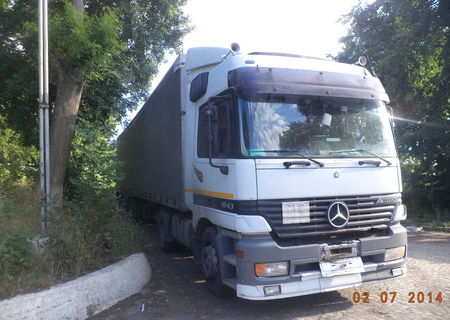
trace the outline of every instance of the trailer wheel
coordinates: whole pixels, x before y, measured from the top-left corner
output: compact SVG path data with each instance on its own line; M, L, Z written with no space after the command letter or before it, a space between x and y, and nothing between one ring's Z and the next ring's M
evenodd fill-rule
M162 208L157 215L157 228L159 240L159 244L162 251L168 253L175 251L176 247L176 243L173 239L170 232L170 212Z
M201 247L201 262L203 274L205 275L208 288L214 295L221 297L228 296L233 293L233 290L229 287L223 284L220 270L220 266L217 247L217 232L216 227L210 226L205 229L202 236Z

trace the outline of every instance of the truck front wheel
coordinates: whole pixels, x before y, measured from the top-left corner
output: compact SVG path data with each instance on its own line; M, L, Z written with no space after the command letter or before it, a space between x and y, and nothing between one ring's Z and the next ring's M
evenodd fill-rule
M221 297L230 295L232 293L232 289L227 286L223 284L220 269L219 256L217 248L217 232L216 227L210 226L205 229L202 236L201 249L201 262L203 274L205 275L208 288L214 295Z

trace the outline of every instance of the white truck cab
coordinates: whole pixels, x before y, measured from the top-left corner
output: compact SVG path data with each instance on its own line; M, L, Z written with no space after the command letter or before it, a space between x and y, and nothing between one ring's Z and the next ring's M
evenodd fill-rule
M361 65L350 65L328 60L287 54L258 52L244 54L225 48L201 47L192 49L179 57L133 121L119 138L119 156L124 163L123 169L125 176L119 191L127 209L147 214L156 213L162 247L169 250L175 240L192 249L203 270L209 287L218 296L234 288L238 297L255 300L275 299L328 291L359 285L366 282L395 278L406 274L405 258L407 242L406 231L398 221L406 219L406 209L401 200L402 187L399 162L395 147L387 104L389 99L380 81Z

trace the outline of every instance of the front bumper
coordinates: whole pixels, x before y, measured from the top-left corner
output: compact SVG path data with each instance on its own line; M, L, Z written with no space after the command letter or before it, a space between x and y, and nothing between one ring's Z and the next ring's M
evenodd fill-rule
M363 272L330 277L324 277L320 271L319 262L323 259L322 244L318 243L297 246L281 247L268 235L250 236L244 236L236 243L236 249L245 253L244 258L237 259L236 287L237 295L242 298L254 300L262 300L277 299L310 294L330 291L357 286L363 283L378 281L401 277L406 275L405 258L386 262L383 257L386 249L407 245L407 238L406 229L398 224L389 227L387 235L383 236L373 236L359 239L359 249L358 255L363 259ZM277 261L289 261L289 275L280 277L256 277L254 270L254 263L276 262ZM263 293L266 286L279 286L280 294L267 296Z

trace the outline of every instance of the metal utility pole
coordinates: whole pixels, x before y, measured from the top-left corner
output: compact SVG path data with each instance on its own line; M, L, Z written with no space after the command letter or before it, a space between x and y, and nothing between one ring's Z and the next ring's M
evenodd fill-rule
M39 0L39 121L40 125L39 129L40 135L40 188L41 210L41 232L45 233L48 226L50 185L50 163L49 140L49 105L48 60L48 5L47 0Z

